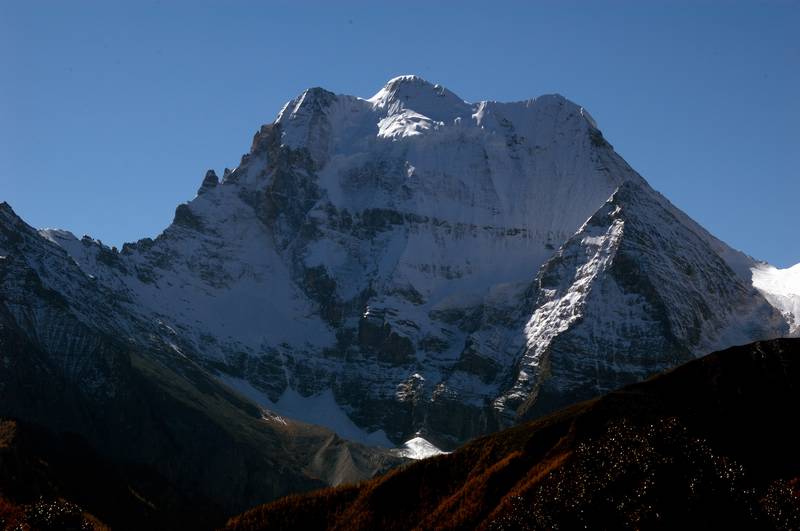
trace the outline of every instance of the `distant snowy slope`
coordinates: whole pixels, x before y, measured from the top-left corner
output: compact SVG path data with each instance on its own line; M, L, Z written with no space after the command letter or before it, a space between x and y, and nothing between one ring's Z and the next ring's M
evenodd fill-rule
M337 403L330 389L325 390L312 396L303 396L288 387L275 403L261 392L246 381L227 375L220 375L219 380L232 389L265 408L264 414L265 418L277 422L285 423L287 418L328 428L335 432L343 438L371 446L390 448L394 446L386 437L385 433L381 430L369 433L355 425Z

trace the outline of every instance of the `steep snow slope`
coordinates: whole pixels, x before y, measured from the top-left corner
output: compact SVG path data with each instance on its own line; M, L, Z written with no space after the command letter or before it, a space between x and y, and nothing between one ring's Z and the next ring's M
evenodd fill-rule
M498 416L493 405L526 377L531 343L550 341L527 330L524 323L548 310L535 305L542 297L533 281L539 269L624 182L649 190L644 180L615 153L585 110L557 94L515 103L465 102L449 90L414 76L400 76L367 100L311 88L284 106L273 124L262 126L239 166L219 180L214 172L207 173L195 199L177 208L173 224L154 240L142 240L115 252L90 239L50 230L42 234L66 248L86 274L92 275L130 311L155 324L176 350L226 377L245 379L275 405L290 391L308 399L326 393L364 433L382 432L397 445L418 433L445 448L507 422L507 414ZM702 262L724 263L713 272L745 283L754 260L730 249L673 207L669 243L680 251L687 236L704 242ZM721 320L704 339L726 347L736 320ZM633 361L617 368L635 379L660 365ZM547 330L572 326L570 315L555 313ZM675 360L684 358L700 346L690 341L676 346ZM767 303L753 290L743 295L757 308ZM621 347L619 342L606 341L599 348ZM574 384L584 389L593 374Z
M800 336L800 264L784 269L779 269L767 264L759 264L752 269L753 279L753 284L765 297L770 303L781 311L789 322L791 327L791 334Z

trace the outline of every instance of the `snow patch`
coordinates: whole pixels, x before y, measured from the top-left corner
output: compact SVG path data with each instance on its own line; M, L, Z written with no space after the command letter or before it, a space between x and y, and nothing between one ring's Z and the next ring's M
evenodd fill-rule
M425 439L419 436L417 436L405 442L403 446L397 450L397 454L403 457L416 460L424 459L438 455L448 454L450 452L444 452Z

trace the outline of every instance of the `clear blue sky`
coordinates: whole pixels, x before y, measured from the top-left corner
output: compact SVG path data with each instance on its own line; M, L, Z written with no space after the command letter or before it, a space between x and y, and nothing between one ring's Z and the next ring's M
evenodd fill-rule
M115 244L157 234L170 222L176 205L193 197L207 168L235 167L260 124L272 121L284 102L311 85L368 98L395 74L416 73L450 88L466 100L518 100L556 91L589 109L612 144L651 184L720 238L756 257L783 267L800 261L800 4L796 1L691 3L559 2L327 2L49 2L0 0L0 200L7 200L31 225L65 228Z

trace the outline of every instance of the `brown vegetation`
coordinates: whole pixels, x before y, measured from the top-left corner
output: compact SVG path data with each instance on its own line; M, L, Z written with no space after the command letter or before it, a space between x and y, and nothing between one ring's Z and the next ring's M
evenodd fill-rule
M303 496L293 496L251 510L227 522L228 530L291 529L386 529L570 529L574 528L641 529L690 527L787 529L800 528L800 458L795 434L795 414L800 404L800 340L776 340L730 349L687 364L664 375L572 407L536 421L474 441L454 453L421 461L359 485L329 489Z

